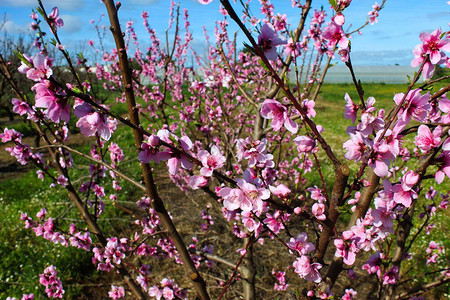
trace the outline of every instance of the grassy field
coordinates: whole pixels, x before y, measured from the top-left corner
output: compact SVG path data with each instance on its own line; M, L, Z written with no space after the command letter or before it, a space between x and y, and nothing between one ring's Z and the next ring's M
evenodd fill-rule
M0 265L0 298L11 296L19 297L23 293L43 293L43 288L37 286L39 272L42 272L49 262L57 266L63 280L67 298L83 297L85 289L90 286L78 283L83 282L105 282L100 277L104 274L96 272L95 267L91 262L89 253L69 247L56 246L34 235L33 231L23 228L23 222L19 220L20 213L25 211L34 216L44 204L49 211L51 215L61 212L61 206L68 207L64 215L58 216L63 220L79 219L78 213L71 208L71 204L64 191L56 189L48 189L49 182L42 183L36 176L34 171L22 171L14 178L4 178L0 183L0 251L2 258ZM317 116L314 121L325 128L324 136L330 145L337 150L338 157L342 158L345 152L342 148L342 143L348 140L346 129L352 122L343 118L345 101L343 96L347 91L354 101L358 102L357 94L354 87L349 84L325 84L316 104ZM372 96L377 100L376 107L388 109L393 105L393 97L395 93L405 92L407 84L364 84L365 98ZM125 173L138 177L138 172L132 172L138 168L132 133L128 128L120 127L115 134L127 157L133 157L120 166ZM121 218L121 211L113 207L111 203L105 202L108 207L102 226L119 232L131 224ZM135 201L139 196L130 185L122 183L124 189L120 201ZM327 183L331 184L333 175L331 163L322 165ZM448 230L450 227L448 223L449 218L445 215L445 220L438 225L440 230ZM74 141L76 148L88 153L89 144L79 144ZM84 170L75 168L72 172L73 178L79 177ZM114 107L117 113L122 113L125 109L125 104ZM12 128L23 129L24 125L20 122L7 127ZM316 178L311 178L312 182L319 185L320 181ZM105 184L108 193L112 191L110 184ZM75 162L82 162L82 158L74 156ZM327 161L321 152L319 158L323 161ZM108 289L111 282L106 282L104 289ZM356 166L349 164L354 172Z

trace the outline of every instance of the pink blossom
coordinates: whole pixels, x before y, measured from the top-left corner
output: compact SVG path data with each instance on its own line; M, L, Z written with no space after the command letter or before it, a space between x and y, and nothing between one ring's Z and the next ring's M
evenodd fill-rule
M287 200L291 192L291 191L287 186L283 184L279 184L279 185L275 187L273 186L269 186L269 189L271 193L275 195L284 200Z
M11 147L5 148L6 151L10 153L11 156L15 157L20 164L25 165L28 163L29 159L33 157L31 150L29 146L25 144L18 144L14 146L16 147ZM3 141L3 136L2 139Z
M399 275L399 267L395 265L387 272L382 276L383 284L384 285L388 284L392 285L396 283L398 279Z
M337 24L334 22L330 22L327 28L326 27L324 31L322 34L322 38L328 41L327 45L329 50L332 50L338 45L340 49L347 49L349 44L349 41L341 26Z
M274 269L271 274L275 275L278 282L274 284L274 290L279 291L286 291L289 286L290 285L286 283L286 277L285 279L286 273L287 272L281 271L276 272Z
M317 283L321 282L322 280L320 273L318 270L322 268L322 264L316 263L310 264L310 260L307 256L303 255L301 257L296 259L297 260L293 263L294 269L295 267L294 272L296 273L302 278L308 281L313 281Z
M302 107L306 114L308 118L312 118L316 116L316 112L314 108L315 108L315 102L314 100L310 100L306 99L302 101ZM318 127L320 126L319 124Z
M414 172L415 171L410 170L403 176L401 181L402 189L406 191L408 191L412 189L415 184L419 181L420 177L419 175Z
M426 32L422 32L419 37L422 42L423 43L418 45L414 48L413 53L415 57L411 63L411 67L416 67L423 63L428 54L431 60L425 62L423 69L423 75L424 79L430 78L434 72L434 65L443 64L446 60L446 56L443 51L450 52L450 39L446 38L441 39L441 30L437 29L430 34Z
M334 16L332 17L332 21L338 25L341 26L345 23L345 16L341 13L340 12L338 13Z
M442 127L437 125L432 134L428 126L421 124L418 129L418 134L415 138L415 142L416 146L420 148L420 150L424 153L428 152L429 150L438 146L440 145L441 139L440 137L442 133Z
M276 46L287 43L284 40L277 36L275 29L272 24L268 23L264 23L261 29L261 33L258 37L258 46L263 50L264 54L268 60L276 60L277 58Z
M431 108L428 102L430 98L430 94L429 92L423 95L420 94L421 89L414 89L408 93L403 104L402 103L402 108L399 113L399 119L400 119L406 122L410 121L411 115L415 119L420 122L424 122L427 116L428 110ZM394 100L397 105L401 105L401 101L404 96L404 93L399 93L394 96Z
M384 256L383 254L378 251L375 253L370 255L368 260L362 267L362 269L367 271L369 275L370 274L377 274L378 277L380 277L381 273L380 266L382 263L382 259Z
M185 155L176 153L169 151L171 158L168 158L167 165L170 175L177 175L180 166L185 169L191 169L193 166L193 164ZM159 130L157 134L160 139L169 144L173 144L172 139L176 140L184 151L187 152L193 148L193 144L191 140L190 140L188 136L183 136L180 138L170 132L166 129L162 129L164 130Z
M443 142L442 149L442 150L446 151L450 151L450 138L448 138Z
M224 156L221 153L217 146L213 145L211 148L211 155L208 151L204 150L199 151L198 156L197 154L198 158L202 163L203 167L201 168L200 173L203 176L207 177L211 177L213 173L214 170L217 169L222 168L226 160Z
M308 238L307 234L303 232L296 237L298 238L290 238L290 240L287 244L291 249L296 251L303 255L307 255L306 254L315 250L315 245L309 242L308 243Z
M76 124L77 127L79 127L82 134L87 137L97 134L105 140L109 140L111 136L111 131L108 125L108 119L106 115L102 113L97 111L89 104L85 102L78 101L74 107L74 113L79 119Z
M21 116L25 114L33 115L33 111L27 103L19 100L20 99L14 98L11 101L13 105L13 111Z
M198 0L198 2L204 5L206 5L212 2L214 0Z
M108 292L108 294L109 298L114 299L119 299L125 296L125 291L123 287L112 285L111 287L111 291Z
M354 104L354 103L348 94L347 92L344 97L346 101L344 117L347 119L352 120L353 125L356 121L358 106Z
M373 10L368 13L370 25L374 25L374 23L378 23L378 19L376 18L379 16L379 12L381 9L381 7L377 2L372 6Z
M422 64L423 64L423 68L422 75L423 79L425 80L432 77L434 73L434 65L428 60L426 60L426 57L425 52L423 48L423 45L417 45L413 50L414 59L411 62L411 67L418 67Z
M243 192L239 189L234 189L226 187L221 189L219 195L224 199L223 203L224 207L228 209L229 210L235 210L239 208L240 208L245 211L250 211L252 207L250 201L248 201L245 197Z
M311 193L310 197L315 200L321 203L325 201L326 201L326 197L323 194L321 189L316 186L315 186L307 189L307 191Z
M423 44L423 49L425 53L430 55L430 59L431 63L435 65L445 57L445 55L442 51L450 52L450 39L445 38L441 40L441 30L437 29L430 34L426 32L422 32L419 37Z
M266 99L263 103L261 109L261 116L267 119L272 119L271 125L274 131L279 131L284 124L286 129L293 133L296 133L298 129L298 124L289 118L288 111L284 105L273 99Z
M36 92L35 99L35 107L46 108L45 115L52 121L57 123L61 121L68 123L70 119L70 107L67 102L67 98L63 95L56 94L51 90L52 86L49 81L45 80L45 81L35 84L31 89Z
M450 151L443 151L441 155L437 159L439 163L438 166L438 170L435 175L435 179L438 184L442 183L446 175L449 179L450 177Z
M287 17L286 14L280 15L282 14L277 13L277 15L275 15L273 21L273 25L275 29L275 30L280 31L286 30L287 21Z
M59 9L56 7L54 7L51 11L51 12L48 16L48 20L51 26L56 30L56 27L60 27L64 26L64 22L59 16Z
M51 298L62 298L65 292L62 286L62 283L59 277L57 277L58 273L53 265L51 265L45 269L43 274L39 274L39 283L45 286L45 291L48 297Z
M392 130L387 130L385 134L385 138L379 142L374 143L373 148L373 157L371 157L369 161L369 165L373 168L375 173L380 177L384 177L388 175L390 162L396 158L400 151L398 138L396 138L396 133L391 131ZM375 140L379 140L383 130L378 130Z
M370 145L369 141L359 132L354 133L356 134L350 134L351 139L347 141L343 144L343 148L347 150L347 153L343 156L347 159L357 161L355 162L360 161L367 149L369 149Z
M195 190L201 188L199 187L204 187L208 183L208 179L202 176L192 175L194 176L191 176L188 183L191 188Z
M297 57L301 55L301 48L302 50L300 43L296 42L294 42L292 38L289 38L287 42L284 46L285 52L286 55L290 56Z
M150 161L154 161L159 164L161 161L165 161L169 159L170 157L170 153L166 151L160 151L159 149L160 139L159 137L155 135L151 135L148 139L141 144L141 148L142 150L139 154L138 156L141 163L149 163Z
M241 219L242 223L249 232L257 232L258 228L262 225L261 224L260 222L255 220L251 212L249 211L242 211L241 214Z
M354 299L354 298L357 294L357 292L355 290L351 289L345 289L345 293L341 298L341 300L350 300Z
M312 207L312 212L315 217L319 220L323 221L326 219L326 215L324 214L325 210L325 205L322 203L314 203Z
M336 1L337 3L336 11L342 11L350 5L352 0L338 0Z
M21 140L23 136L21 133L13 129L11 129L5 128L3 133L0 134L0 137L3 143L9 142L10 141L21 142Z
M51 60L45 56L40 53L37 53L32 59L31 64L32 62L33 68L31 68L26 65L22 62L22 65L18 68L19 72L24 73L26 73L27 78L28 78L35 81L41 81L42 79L46 79L50 77L53 73L52 74L52 69L50 68L52 60Z
M280 213L281 212L277 211L273 214L273 216L267 212L266 217L263 222L267 225L268 228L274 232L272 233L278 234L284 227L283 223L280 217Z
M366 104L366 109L363 110L361 114L361 122L357 126L357 130L361 132L366 138L375 131L379 131L379 130L384 128L384 120L383 122L384 114L384 110L380 110L376 116L375 113L376 109L374 105L376 101L374 97L368 97Z
M373 225L376 227L382 228L383 231L392 232L393 230L393 220L396 216L395 213L386 207L384 207L380 206L380 207L371 210L371 215L373 218Z
M262 201L268 199L270 196L270 191L264 188L260 188L242 179L238 179L237 182L238 187L243 191L246 199L252 203L253 209L253 210L257 211L261 210L263 206Z
M237 157L240 162L243 159L248 159L248 167L251 168L255 166L263 168L268 167L272 168L274 165L273 158L272 154L268 154L266 146L267 146L267 139L263 138L261 141L257 140L252 141L248 138L244 140L242 139L238 139L237 144Z
M298 151L301 153L308 153L312 151L315 147L315 140L311 138L308 136L297 136L294 140L295 144L296 143Z
M402 186L402 185L397 184L392 187L393 197L393 199L396 203L404 205L406 207L410 207L412 202L412 200L417 198L417 193L413 190L404 190Z
M341 239L334 239L334 244L336 248L335 256L337 257L341 257L343 258L343 262L348 265L352 265L355 261L356 258L357 248L354 242L352 241L345 241Z

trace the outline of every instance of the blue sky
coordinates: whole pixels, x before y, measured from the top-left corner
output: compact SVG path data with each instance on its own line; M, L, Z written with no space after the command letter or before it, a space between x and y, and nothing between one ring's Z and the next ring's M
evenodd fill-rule
M352 59L355 65L391 65L395 64L408 65L412 58L412 48L419 43L419 34L423 31L430 32L438 28L449 31L450 13L450 7L447 0L388 0L384 9L380 12L379 23L363 29L363 35L355 34L352 40ZM79 51L85 45L89 39L96 40L96 34L89 22L92 19L98 19L105 10L100 0L42 0L48 11L54 6L58 6L65 25L61 30L63 43L68 50ZM146 36L142 24L141 14L145 9L149 14L150 24L159 34L160 38L164 39L164 31L167 26L170 0L123 0L119 15L123 24L131 20L135 22L137 34L144 45ZM191 26L194 37L194 47L200 51L204 46L203 31L202 27L206 26L211 37L213 34L214 20L222 18L218 11L219 5L218 0L206 6L200 4L195 0L180 0L181 7L189 10ZM34 0L2 0L0 4L0 15L7 20L3 28L12 34L26 33L31 20L29 16L32 10L38 3ZM351 6L345 11L346 19L345 29L351 24L355 29L365 22L367 14L375 0L353 0ZM296 25L299 19L299 11L290 7L291 0L272 0L275 6L275 11L287 14L289 24ZM329 7L328 2L324 0L317 0L312 2L314 7ZM108 39L105 44L107 48L112 47L112 41ZM244 41L242 36L238 40L239 44ZM233 26L228 30L233 31L237 28Z

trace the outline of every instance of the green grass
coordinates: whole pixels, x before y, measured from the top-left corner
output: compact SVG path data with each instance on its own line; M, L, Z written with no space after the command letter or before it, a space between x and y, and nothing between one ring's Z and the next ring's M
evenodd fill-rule
M91 253L71 247L56 245L40 237L36 237L32 230L24 228L24 222L20 220L21 213L27 212L30 217L36 219L35 215L42 207L46 208L50 216L59 218L58 223L60 228L67 230L69 225L72 221L77 225L84 224L76 221L81 219L79 213L68 198L65 190L59 187L49 188L51 181L47 180L43 182L37 178L35 171L30 171L17 178L9 179L0 182L0 225L0 251L2 258L0 265L0 300L8 296L21 297L23 293L45 294L43 288L39 283L39 275L49 264L53 264L57 269L62 280L65 291L64 299L71 299L76 298L83 294L83 286L78 284L94 282L103 274L97 271L95 265L91 261ZM98 225L113 236L119 232L125 233L130 224L129 218L120 210L114 207L110 201L105 197L105 211ZM119 127L115 133L118 142L129 157L136 157L132 133L127 127ZM83 167L71 168L71 177L77 189L82 182L89 180L86 176L87 169ZM123 189L119 195L119 201L132 199L137 200L135 189L129 183L119 180ZM132 172L139 168L138 161L134 158L120 165L121 170L137 177L140 172ZM90 162L79 156L73 156L75 166L86 165ZM113 192L111 182L108 178L102 184L107 195ZM91 143L86 143L75 148L81 152L89 153ZM83 229L87 225L81 225Z

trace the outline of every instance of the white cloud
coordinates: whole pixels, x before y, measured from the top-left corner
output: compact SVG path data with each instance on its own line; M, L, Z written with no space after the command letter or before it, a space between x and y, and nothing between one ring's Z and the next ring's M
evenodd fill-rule
M1 32L5 32L9 34L22 34L26 33L30 31L29 25L19 25L17 24L13 21L7 20L0 29Z
M84 25L78 16L68 15L61 15L60 17L62 18L64 22L64 26L60 29L63 30L64 32L71 33L77 32L81 30L82 30L83 25Z
M82 0L42 0L43 4L46 10L50 11L53 7L57 6L60 10L60 12L66 10L72 11L78 9L84 5L84 1ZM3 0L0 6L4 6L9 7L7 6L24 7L30 7L30 8L38 6L36 0Z

